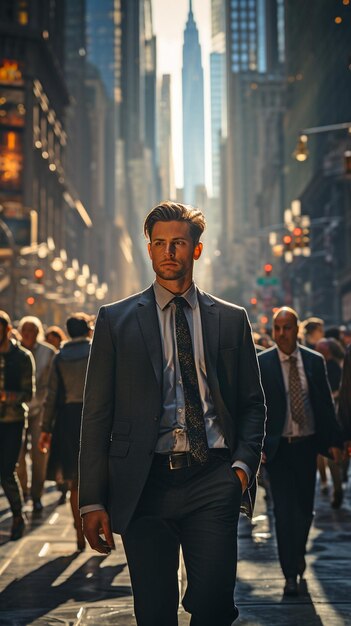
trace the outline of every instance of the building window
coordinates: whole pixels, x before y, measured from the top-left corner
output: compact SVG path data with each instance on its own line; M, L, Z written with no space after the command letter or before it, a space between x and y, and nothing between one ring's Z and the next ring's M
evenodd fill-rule
M0 87L0 125L19 127L23 127L25 123L25 117L24 94L23 90L8 89Z
M20 190L22 186L23 164L23 156L22 133L14 130L0 129L0 189L6 191L16 191Z
M19 0L18 4L17 19L17 20L20 25L24 25L28 24L29 19L28 12L28 1L26 0Z
M0 62L0 84L5 85L23 85L23 64L15 60L7 59L2 59Z

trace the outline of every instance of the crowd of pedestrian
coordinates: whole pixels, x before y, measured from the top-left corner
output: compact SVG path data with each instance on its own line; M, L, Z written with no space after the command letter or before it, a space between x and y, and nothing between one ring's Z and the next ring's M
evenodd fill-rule
M33 515L40 515L43 509L42 497L45 479L55 480L62 492L61 503L65 502L69 490L74 523L77 535L77 549L82 550L85 544L77 502L78 480L78 464L80 425L84 384L93 326L92 317L84 313L77 313L67 318L67 336L64 330L57 326L44 327L40 319L34 316L24 316L14 328L6 311L0 311L0 472L1 484L10 506L13 516L10 539L17 540L23 536L25 525L24 504L32 502Z

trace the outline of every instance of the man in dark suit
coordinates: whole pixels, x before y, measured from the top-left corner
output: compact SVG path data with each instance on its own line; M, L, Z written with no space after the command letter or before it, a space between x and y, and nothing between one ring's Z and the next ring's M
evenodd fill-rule
M284 595L298 595L297 577L303 575L306 566L305 559L306 545L313 516L317 453L337 459L343 440L336 420L334 406L326 372L325 361L319 353L297 344L298 328L298 317L296 312L288 307L282 307L275 314L273 320L273 337L277 345L259 354L259 362L267 406L267 431L264 449L264 459L269 476L274 508L279 557L281 566L286 579Z
M101 308L97 320L88 369L83 414L80 463L80 504L84 531L91 547L106 554L114 545L111 531L121 534L130 570L138 626L176 626L179 600L177 572L181 545L187 573L187 588L182 605L192 615L191 626L230 626L239 613L234 603L237 552L237 525L240 507L251 511L264 434L265 409L256 356L246 312L241 308L213 297L199 290L193 282L193 263L201 256L202 244L199 240L206 223L201 211L181 204L163 203L152 210L145 220L144 231L149 240L148 251L157 278L151 287L122 301ZM98 536L102 528L105 539Z

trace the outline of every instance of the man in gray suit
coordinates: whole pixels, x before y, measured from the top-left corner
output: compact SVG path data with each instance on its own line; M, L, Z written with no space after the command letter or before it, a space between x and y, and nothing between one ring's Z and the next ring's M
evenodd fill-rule
M201 211L188 206L166 202L154 208L146 218L144 228L156 280L148 289L119 302L101 308L97 319L88 369L84 401L80 461L80 507L85 534L92 548L107 554L114 546L112 531L121 534L130 570L138 626L176 626L179 600L177 572L181 545L187 573L187 590L182 600L184 608L191 614L191 626L229 626L239 614L234 602L237 554L237 525L240 508L251 514L264 433L265 408L254 345L246 312L241 308L200 291L193 282L193 265L203 252L200 237L206 224Z

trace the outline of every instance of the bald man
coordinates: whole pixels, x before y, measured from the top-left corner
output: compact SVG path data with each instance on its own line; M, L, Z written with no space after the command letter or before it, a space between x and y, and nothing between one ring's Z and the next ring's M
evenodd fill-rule
M325 361L322 355L297 343L299 323L297 312L288 307L281 307L273 316L273 338L276 345L258 355L267 407L267 430L264 451L264 459L270 480L274 509L279 558L285 578L284 595L295 596L299 594L298 577L302 578L306 567L305 557L307 540L313 516L317 453L337 460L342 446L342 436L336 420L334 405L326 373Z

